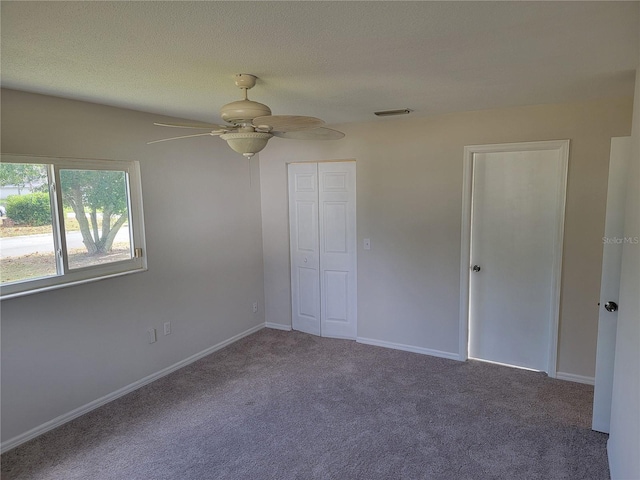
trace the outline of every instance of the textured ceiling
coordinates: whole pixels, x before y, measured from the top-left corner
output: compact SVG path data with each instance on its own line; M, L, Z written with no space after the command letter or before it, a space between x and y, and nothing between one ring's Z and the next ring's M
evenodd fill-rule
M253 73L261 79L248 96L271 107L274 114L314 115L333 123L374 120L373 111L409 107L417 117L458 111L631 95L638 55L639 2L125 2L1 2L1 80L4 87L84 100L197 120L219 122L219 107L241 97L232 80L235 73Z

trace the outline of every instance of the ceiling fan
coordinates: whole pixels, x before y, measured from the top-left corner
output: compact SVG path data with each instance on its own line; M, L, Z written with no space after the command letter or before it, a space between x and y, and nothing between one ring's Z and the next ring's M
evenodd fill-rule
M224 105L221 109L221 117L227 124L187 123L155 123L153 125L176 128L210 130L208 132L169 138L148 142L150 144L172 140L202 136L220 136L235 151L249 158L264 148L270 138L274 136L282 138L308 140L336 140L344 137L344 133L323 126L325 122L318 118L307 116L281 115L272 115L269 106L248 99L247 91L255 86L257 77L250 74L236 74L235 79L235 85L243 91L244 99Z

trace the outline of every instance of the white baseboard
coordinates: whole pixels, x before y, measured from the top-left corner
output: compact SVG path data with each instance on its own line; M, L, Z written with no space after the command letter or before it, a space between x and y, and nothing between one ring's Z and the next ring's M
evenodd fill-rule
M583 384L594 385L595 383L595 377L590 377L579 375L561 372L557 372L555 378L561 380L570 381Z
M279 324L277 323L265 322L265 327L268 328L274 329L287 331L291 331L292 329L293 328L289 325Z
M0 452L3 453L78 417L112 401L194 362L243 338L264 328L265 324L260 324L189 357L159 371L143 378L124 387L44 423L24 433L10 439L0 444Z
M459 353L454 353L441 351L422 347L419 347L396 343L361 337L357 337L356 341L359 343L383 347L417 353L459 361Z

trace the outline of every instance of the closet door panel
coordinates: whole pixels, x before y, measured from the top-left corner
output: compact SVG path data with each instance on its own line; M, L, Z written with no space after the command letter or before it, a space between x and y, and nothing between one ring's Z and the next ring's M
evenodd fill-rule
M317 163L291 164L288 169L289 198L290 249L291 271L292 321L292 329L317 335L321 334L320 317L320 294L318 192Z
M357 327L356 268L357 243L356 234L356 176L355 162L329 162L318 164L319 194L320 244L321 302L321 331L323 336L345 338L355 338Z

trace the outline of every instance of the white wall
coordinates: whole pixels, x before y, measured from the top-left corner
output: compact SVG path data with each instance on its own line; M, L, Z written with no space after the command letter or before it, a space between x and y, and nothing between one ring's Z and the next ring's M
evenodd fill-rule
M261 155L261 181L266 322L291 325L286 170L286 162L357 159L358 294L358 337L457 354L459 335L459 276L463 149L464 145L559 139L571 138L567 200L558 367L561 372L587 377L594 376L602 247L610 137L629 135L633 100L628 98L559 105L547 105L462 113L430 118L396 118L368 123L339 126L348 135L338 142L299 142L274 138ZM362 238L371 238L371 251L363 251Z
M141 164L149 271L15 299L2 301L2 398L2 439L3 443L31 429L245 331L263 323L263 273L258 160L251 161L251 186L248 161L228 148L224 142L207 137L150 145L146 141L174 135L175 131L153 126L152 122L169 118L116 108L8 90L2 90L2 152L93 158L139 160ZM150 326L159 329L158 343L148 345L146 331ZM172 321L173 333L166 337L161 334L164 321ZM259 301L260 313L252 314L251 302Z
M608 445L609 460L612 479L640 479L640 280L640 244L629 243L624 245L623 250L616 347L610 433ZM634 239L640 238L640 66L636 72L636 83L632 135L632 158L630 168L625 219L625 236Z

